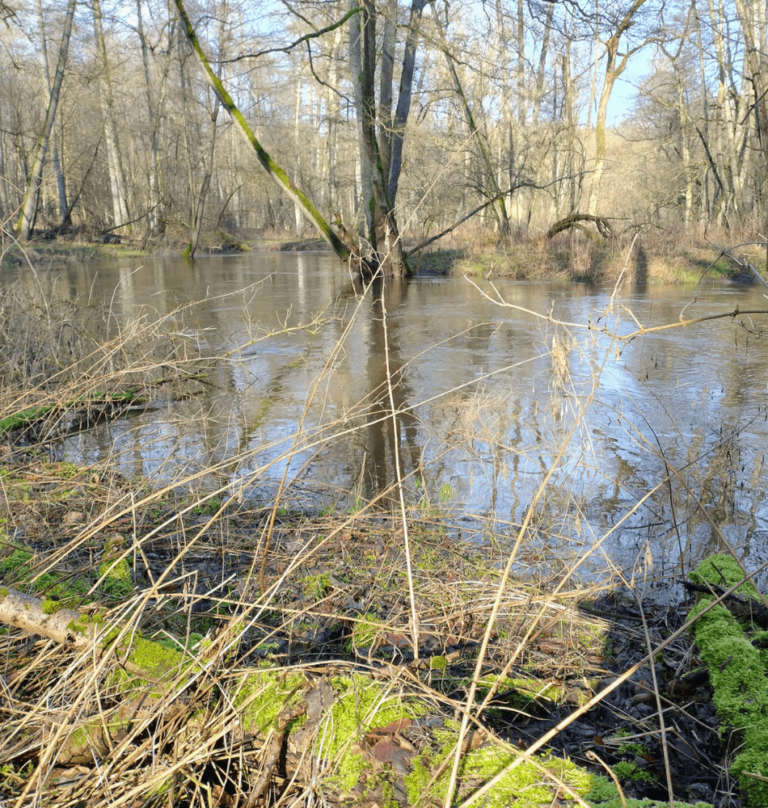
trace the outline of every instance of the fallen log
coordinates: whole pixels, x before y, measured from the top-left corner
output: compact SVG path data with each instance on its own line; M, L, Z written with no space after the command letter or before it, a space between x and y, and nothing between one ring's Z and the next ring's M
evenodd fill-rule
M134 391L130 390L121 393L105 394L100 393L80 399L70 401L60 404L53 404L30 407L15 413L0 420L0 436L26 428L43 419L58 415L64 415L82 411L101 413L113 408L118 409L121 413L126 409L132 406L143 405L147 403L147 398Z
M546 234L547 241L559 233L570 228L577 228L589 235L589 232L584 229L581 223L594 223L601 237L605 239L609 239L613 237L613 231L607 219L594 215L579 213L574 213L560 220L551 226Z
M758 626L768 629L768 609L756 600L733 592L725 597L721 603L738 619L748 620ZM718 597L723 595L728 591L728 587L712 583L701 584L690 581L682 581L684 588L689 591L711 595Z
M216 641L199 649L195 655L172 650L126 625L117 625L100 616L92 617L10 588L0 587L0 622L44 636L80 651L87 665L94 655L112 654L117 665L105 674L112 688L100 688L116 702L94 704L89 715L68 733L58 749L50 750L49 763L85 765L126 754L135 762L142 732L160 733L156 726L173 724L173 732L143 743L151 759L169 742L173 743L172 760L192 754L199 761L202 750L210 750L211 758L226 756L229 771L258 756L259 766L239 769L248 807L262 803L269 788L276 794L287 789L320 789L327 804L363 808L443 804L460 724L443 713L433 691L418 692L418 680L399 670L351 670L339 664L317 676L304 669L252 669L218 676L214 692L221 694L203 711L194 707L195 691L211 668L226 658L227 646ZM570 761L547 753L532 756L504 775L482 804L533 808L568 795L581 806L596 806L619 799L617 790L605 777L593 774ZM466 738L456 795L463 800L518 759L522 753L478 725Z

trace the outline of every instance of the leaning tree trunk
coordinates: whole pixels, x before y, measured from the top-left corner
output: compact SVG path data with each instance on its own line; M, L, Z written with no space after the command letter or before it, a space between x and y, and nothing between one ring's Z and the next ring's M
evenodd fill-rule
M56 70L51 89L42 132L38 141L35 155L21 214L17 227L21 240L29 240L33 229L37 212L43 168L53 129L66 65L75 9L77 0L68 0Z
M174 0L185 34L192 49L198 58L205 74L221 102L236 122L255 152L262 167L287 195L301 206L305 214L318 230L321 236L342 260L348 260L351 256L351 251L335 233L310 200L294 183L287 174L271 157L264 148L227 91L212 69L208 60L203 51L185 8L182 0Z

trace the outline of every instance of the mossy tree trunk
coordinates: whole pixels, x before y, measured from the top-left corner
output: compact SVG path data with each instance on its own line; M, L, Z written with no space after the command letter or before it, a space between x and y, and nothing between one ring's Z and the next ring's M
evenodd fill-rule
M219 78L215 74L204 52L184 6L183 0L174 0L184 32L191 47L198 58L204 72L220 101L235 121L253 149L262 167L268 174L290 198L292 202L300 206L305 215L318 230L321 236L342 260L347 260L352 257L350 250L333 230L308 197L295 184L287 174L272 158L263 146Z

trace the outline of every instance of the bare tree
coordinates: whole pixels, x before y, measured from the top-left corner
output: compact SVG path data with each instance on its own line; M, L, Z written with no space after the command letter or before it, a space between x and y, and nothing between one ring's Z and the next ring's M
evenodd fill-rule
M55 121L67 60L72 30L73 19L77 0L68 0L56 69L49 96L43 128L38 140L34 159L26 191L21 215L17 227L20 237L24 240L29 240L33 229L37 213L43 169Z

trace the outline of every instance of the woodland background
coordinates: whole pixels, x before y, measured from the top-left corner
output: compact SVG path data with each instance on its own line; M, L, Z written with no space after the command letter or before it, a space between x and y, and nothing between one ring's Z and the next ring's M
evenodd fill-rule
M375 230L371 177L379 160L402 236L418 243L493 199L473 220L494 233L522 239L575 212L601 215L646 232L702 233L713 225L730 230L733 239L764 234L765 189L768 178L766 3L741 0L611 0L607 3L527 0L367 2L203 0L189 0L185 8L211 65L269 153L328 220L352 234ZM301 235L308 225L299 208L267 175L208 83L188 43L174 3L163 0L73 0L56 2L5 0L0 35L0 216L25 236L52 228L73 227L150 240L174 235L197 240L201 233L238 239L260 232L290 229ZM623 74L637 77L636 94L621 122L609 127L609 103ZM366 154L364 118L369 114L376 155Z

